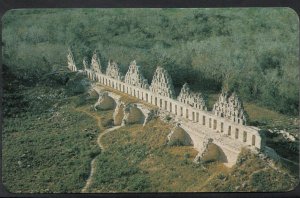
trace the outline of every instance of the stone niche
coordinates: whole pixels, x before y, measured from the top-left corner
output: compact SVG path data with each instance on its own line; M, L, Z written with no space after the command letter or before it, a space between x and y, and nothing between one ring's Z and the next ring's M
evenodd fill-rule
M118 80L123 81L123 77L124 78L121 73L117 64L115 61L110 60L109 59L108 64L106 71L106 75L110 77Z
M235 92L233 92L229 97L229 94L227 92L223 91L222 92L217 102L214 104L213 109L213 113L218 116L227 118L236 123L246 125L247 119L247 115L243 107L242 101L239 99Z
M161 67L158 67L155 72L154 74L150 88L150 91L159 95L171 98L173 98L175 97L175 93L171 77L165 69Z
M97 73L102 73L101 70L101 66L100 59L99 59L97 51L95 50L92 57L91 62L91 66L93 71Z
M149 89L149 85L147 79L146 80L140 71L140 66L136 65L136 61L135 60L131 62L128 70L125 76L125 83L135 86L140 87L145 89Z
M71 51L70 47L68 50L67 61L68 59L68 68L72 71L77 71L77 67L76 67L72 52Z
M204 100L201 93L199 92L192 92L189 87L187 83L186 82L183 86L179 95L177 98L177 100L183 103L199 109L202 110L207 110L207 108Z

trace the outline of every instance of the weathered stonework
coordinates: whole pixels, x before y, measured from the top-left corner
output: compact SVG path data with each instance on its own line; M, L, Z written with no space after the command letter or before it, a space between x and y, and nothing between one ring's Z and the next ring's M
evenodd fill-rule
M175 93L171 77L170 76L164 68L160 67L158 67L155 72L151 83L150 90L152 92L160 95L163 96L171 98L174 98L175 94Z
M137 108L141 110L141 111L144 115L144 119L143 126L144 126L151 120L155 117L157 116L157 111L153 110L155 109L150 109L148 108L144 105L140 103L137 103L136 106Z
M232 121L236 123L245 125L247 120L247 117L246 112L245 112L241 101L234 92L233 92L230 97L228 93L223 91L220 96L217 102L214 104L213 109L213 113L218 116L227 118Z
M140 71L140 67L136 65L136 60L132 61L127 72L125 76L125 83L135 86L140 87L145 89L149 89L149 85L147 79L146 80Z
M109 60L108 65L106 71L106 75L110 77L115 79L120 80L122 81L124 77L122 75L116 62Z
M116 105L115 101L112 97L108 96L108 93L106 92L100 92L99 94L99 98L95 105L94 106L95 110L110 110L114 109Z
M203 142L202 141L202 145L198 151L199 151L199 152L195 158L194 157L194 162L196 163L200 163L204 155L208 149L208 145L213 142L213 139L209 138L205 138Z
M126 104L124 110L124 116L122 122L122 124L123 126L133 124L142 124L144 123L145 117L142 111L138 108L136 104Z
M177 124L171 131L171 132L168 136L168 143L169 145L176 144L182 145L184 146L193 145L193 143L188 133L181 128L179 124Z
M179 95L177 98L177 100L183 103L202 110L207 110L207 108L205 104L205 102L200 92L196 93L191 91L187 83L186 82L183 86Z
M125 103L120 100L119 100L115 103L117 103L113 116L114 124L115 126L120 125L122 124L123 116L124 118L124 113Z
M138 86L131 81L136 71L131 71L125 81L119 70L118 66L115 62L109 61L106 73L98 73L89 68L84 72L89 79L97 81L99 85L104 85L110 87L115 90L131 96L157 108L157 115L165 117L167 122L173 124L180 123L180 127L189 135L193 143L194 148L199 151L199 156L203 160L214 160L216 154L218 159L222 157L222 162L227 166L231 166L235 164L238 156L242 148L246 147L255 152L263 151L266 146L263 131L256 127L246 125L246 114L243 108L242 103L235 94L229 95L223 91L218 101L214 106L213 111L207 111L202 100L201 94L191 93L186 84L177 99L174 96L174 90L171 78L163 68L158 67L154 75L151 86L148 89L142 86ZM156 114L145 110L138 103L123 107L118 105L118 100L121 96L112 92L108 92L108 96L102 93L97 89L105 89L101 86L95 86L94 88L99 94L99 99L96 106L100 109L107 108L114 109L117 100L117 107L115 113L114 118L118 117L115 124L119 124L122 117L122 124L139 123L143 125ZM71 53L68 54L68 66L70 70L74 71L73 63L75 66ZM137 81L138 85L143 81ZM132 68L137 68L133 64ZM213 143L208 141L212 139ZM135 78L140 80L140 77Z
M91 60L91 64L92 70L93 71L97 73L102 73L101 70L101 65L99 57L98 59L97 51L95 50Z
M84 70L85 70L89 69L87 57L84 57L83 62Z
M72 52L71 51L70 47L68 50L67 60L68 58L68 68L72 71L77 71L77 67L76 67Z

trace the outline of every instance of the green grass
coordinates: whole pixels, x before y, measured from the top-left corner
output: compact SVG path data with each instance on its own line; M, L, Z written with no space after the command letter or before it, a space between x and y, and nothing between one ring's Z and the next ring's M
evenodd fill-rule
M256 156L245 151L241 155L238 164L231 169L227 168L222 164L217 162L201 165L196 165L192 161L198 152L191 146L167 146L167 139L171 126L157 119L151 121L144 127L138 124L124 127L106 134L102 139L105 149L102 153L96 142L98 135L108 127L112 117L113 111L94 111L89 107L97 101L97 93L90 97L86 93L65 95L73 87L67 86L50 87L45 85L40 85L33 87L25 87L9 92L5 92L5 98L11 98L4 103L5 113L2 140L2 162L3 184L8 191L18 193L25 193L80 192L85 184L90 171L90 162L96 156L96 169L89 192L181 192L224 191L286 191L292 189L297 182L297 172L292 173L287 169L294 170L287 164L275 164L275 170ZM250 116L261 118L270 116L270 122L274 119L278 119L281 115L266 109L246 105L246 109L250 107ZM8 108L8 104L12 106L19 103L19 99L23 101L22 109ZM13 101L15 94L23 96ZM289 120L282 118L284 123ZM128 102L132 102L129 97Z
M90 160L101 151L95 141L99 132L94 118L88 116L83 112L78 111L75 107L75 102L81 95L70 97L61 97L61 89L57 88L53 88L41 85L33 88L19 90L23 96L28 105L23 112L4 117L4 121L2 137L2 180L5 187L9 192L19 193L68 192L80 192L80 189L84 186L90 170ZM4 93L8 95L12 93Z
M246 151L242 153L240 157L244 160L241 164L237 165L231 170L218 163L205 164L205 168L192 162L197 153L191 146L177 147L171 147L166 145L166 137L170 130L169 126L158 120L153 120L144 127L140 125L127 126L111 132L103 137L103 141L106 146L106 150L97 157L96 166L96 170L94 181L89 190L91 192L174 192L229 191L236 191L235 188L240 185L243 180L251 183L247 186L237 188L240 191L285 191L293 188L296 183L296 179L292 180L287 170L279 165L277 165L281 172L276 171L271 168L262 160ZM259 171L266 166L266 174L261 176L270 183L263 182L260 184L253 183L255 178L250 177L255 171ZM226 182L218 180L218 176L223 174L227 178ZM238 174L244 175L239 179Z
M293 122L292 122L295 117L284 115L277 112L273 110L263 107L257 105L253 103L246 103L245 101L244 107L249 116L249 120L253 122L256 121L258 121L264 124L266 124L270 126L271 127L277 127L284 126L293 125Z
M107 134L103 137L103 142L107 149L97 157L96 166L96 171L94 181L88 191L92 192L159 192L189 191L188 189L203 182L209 173L199 166L192 163L192 159L196 156L197 152L191 147L170 147L166 145L166 137L170 129L168 125L158 120L153 120L144 127L137 125L127 126L111 132Z

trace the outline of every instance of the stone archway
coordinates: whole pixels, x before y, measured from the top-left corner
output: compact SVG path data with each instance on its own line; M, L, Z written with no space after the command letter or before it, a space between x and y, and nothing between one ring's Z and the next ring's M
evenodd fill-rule
M97 102L94 106L95 109L98 110L111 110L115 109L116 105L116 101L111 97L107 95L109 94L106 92L101 92L103 93L99 93L99 98Z
M217 144L210 142L212 143L208 143L207 147L203 153L201 159L201 161L206 163L213 162L217 161L223 163L228 163L228 160L226 155L222 149L222 148L217 145Z
M171 145L180 145L185 146L190 145L194 145L192 139L188 133L183 129L179 126L181 125L176 125L172 130L170 134L168 136L168 140L169 140L168 144Z
M136 104L129 104L125 106L124 111L124 116L122 122L123 125L132 124L143 124L145 120L145 116L143 112L138 108Z

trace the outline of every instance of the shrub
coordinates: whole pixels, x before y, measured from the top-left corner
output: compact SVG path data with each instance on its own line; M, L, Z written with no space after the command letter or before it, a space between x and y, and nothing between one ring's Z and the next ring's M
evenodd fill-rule
M169 141L168 145L171 146L183 146L183 144L181 140L177 139Z
M103 120L102 125L104 127L110 127L114 125L114 123L113 119L106 119L108 120Z
M74 99L74 103L76 107L82 106L82 105L86 104L86 95L82 94L80 95Z

